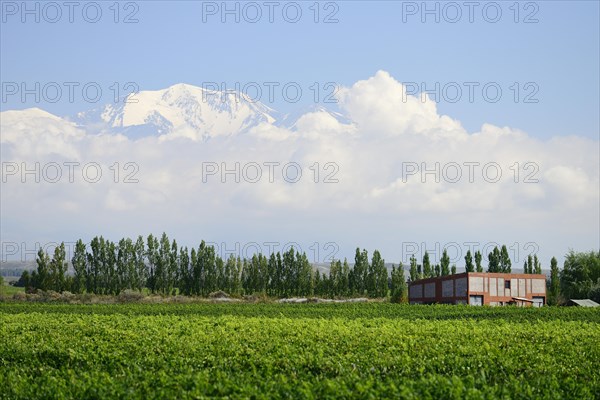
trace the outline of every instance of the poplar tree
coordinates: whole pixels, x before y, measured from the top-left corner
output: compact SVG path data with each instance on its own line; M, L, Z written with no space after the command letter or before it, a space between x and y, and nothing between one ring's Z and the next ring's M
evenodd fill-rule
M132 289L140 291L147 285L148 278L149 274L148 271L148 267L146 263L146 253L144 239L140 234L137 239L134 246L134 259L135 269L133 282Z
M162 294L170 294L171 262L171 245L168 236L163 232L159 244L156 262L155 277L155 287L156 291Z
M552 257L550 264L551 273L550 280L550 299L552 304L557 304L560 292L560 285L559 270L556 258Z
M358 295L364 295L365 291L367 287L367 278L369 265L368 260L368 254L366 250L361 251L357 247L355 254L355 262L353 270L355 290Z
M38 251L36 260L37 264L37 269L35 278L34 283L34 288L44 290L48 290L50 285L50 264L51 260L47 253L41 248Z
M276 292L278 296L282 296L284 294L285 284L284 279L285 281L285 274L284 267L281 255L279 251L278 251L276 255L277 272L276 277L277 275L277 287Z
M319 270L318 269L315 271L314 278L314 295L320 297L322 297L324 292L323 283L321 279L321 275ZM323 276L325 276L325 273L323 273Z
M429 255L427 251L425 251L425 252L422 259L423 271L424 278L429 278L434 276L434 274L433 270L431 266Z
M404 302L407 294L407 284L404 275L404 269L402 263L400 263L397 269L394 265L392 265L391 280L391 302L395 303L399 303Z
M413 254L410 259L410 270L409 268L410 281L413 282L419 279L417 268L417 261L414 255L415 254Z
M501 257L500 252L497 246L493 249L493 251L489 253L488 258L488 268L487 272L496 273L501 272L500 267L500 259Z
M236 267L234 271L233 270L232 286L233 288L232 293L237 294L237 295L241 294L242 287L241 286L241 274L245 262L242 262L242 261L239 255L236 260Z
M277 296L279 291L281 278L276 258L275 253L271 253L269 257L268 264L268 274L270 278L268 287L267 292L270 296Z
M132 251L130 249L131 240L129 239L122 238L119 242L117 246L116 267L115 288L115 292L119 293L122 289L129 288L131 283L131 276L129 271L131 255Z
M510 259L506 245L502 245L499 262L499 268L500 272L506 273L510 273L512 264Z
M176 287L178 283L179 265L178 258L179 260L179 248L175 239L174 238L171 244L168 260L168 263L166 279L166 284L165 293L175 295L176 293Z
M90 245L91 253L87 253L87 264L86 285L86 289L88 293L98 293L99 278L100 272L100 240L97 236L92 239Z
M104 287L103 294L111 294L115 295L118 294L118 289L117 284L118 284L116 267L117 255L117 247L115 243L107 240L105 243L102 260L103 262L104 283Z
M158 239L151 234L147 238L147 250L146 255L148 262L149 268L148 283L148 287L152 293L155 293L157 288L157 265L159 262L158 250L159 246Z
M378 290L377 286L378 272L379 264L381 260L379 253L376 249L373 253L371 262L368 266L368 270L366 284L367 295L370 297L377 297Z
M385 297L387 294L388 278L387 274L387 270L385 267L385 260L381 258L381 255L379 251L375 250L372 257L371 263L369 267L369 280L368 295L371 297Z
M342 266L340 260L331 260L329 274L329 279L331 286L331 294L330 292L331 297L338 296L341 291L341 280Z
M233 295L236 294L235 283L235 275L237 270L236 265L236 260L234 255L230 254L225 263L225 273L227 276L227 286L225 289L226 292Z
M480 251L476 251L474 258L475 258L476 272L480 273L483 272L482 259L482 255Z
M298 252L297 256L299 268L299 273L300 295L303 296L308 296L312 295L314 287L313 278L313 269L305 252L301 256Z
M346 296L350 295L351 291L350 290L350 280L349 276L350 272L350 268L346 258L345 257L342 267L341 279L339 292L339 296Z
M537 255L534 255L534 260L533 264L534 272L532 273L538 274L542 274L542 271L541 264L538 259Z
M80 238L76 243L73 255L71 262L73 266L74 270L74 282L72 290L76 293L81 293L86 289L87 272L86 246Z
M179 254L177 259L178 269L178 282L177 284L179 292L186 295L190 295L192 287L191 277L190 262L190 257L189 252L187 247L180 247Z
M527 272L528 274L532 274L534 273L533 260L532 256L533 255L529 254L527 260Z
M441 268L441 276L446 276L450 274L450 268L449 270L450 264L450 259L447 253L447 252L446 248L445 250L444 248L442 256L440 260Z
M473 263L473 259L470 250L468 250L466 255L464 259L465 259L465 271L468 272L474 272L475 270Z

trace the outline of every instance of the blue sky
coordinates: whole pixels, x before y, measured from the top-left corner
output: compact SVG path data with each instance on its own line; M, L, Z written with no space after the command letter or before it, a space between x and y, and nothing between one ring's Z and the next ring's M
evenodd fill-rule
M283 1L274 11L274 24L268 21L268 8L261 6L262 18L256 23L246 23L240 2L240 23L235 23L234 16L228 14L226 23L221 22L221 2L179 1L137 1L137 10L122 1L119 17L120 22L132 11L138 23L114 23L113 2L101 2L103 14L99 22L92 25L83 19L81 7L74 10L74 23L68 22L68 9L62 8L62 18L55 24L46 22L40 8L40 23L35 23L32 15L27 16L26 24L20 21L22 10L20 4L15 15L7 12L7 2L3 1L3 22L1 26L1 69L3 82L99 82L109 102L111 82L136 82L140 89L159 89L181 82L199 85L208 82L225 82L228 87L255 82L298 82L304 90L300 101L294 104L284 101L280 91L271 104L263 91L262 101L284 113L313 103L309 88L313 82L349 85L384 69L401 82L424 83L429 89L455 82L464 89L457 102L440 101L439 111L461 121L469 131L475 131L485 122L516 127L540 138L574 134L596 139L599 131L599 3L595 1L535 1L536 8L520 4L517 24L513 2L499 2L502 14L497 23L486 22L482 8L490 2L481 2L473 11L473 23L469 23L468 8L460 6L462 17L455 23L449 22L455 11L438 2L440 23L436 23L434 15L426 15L426 23L421 22L421 2L365 1L335 1L336 8L321 1L319 20L334 11L339 23L314 23L313 2L299 2L303 13L299 23L287 23L282 16ZM65 94L56 104L41 101L40 107L60 115L71 114L94 106L78 100L70 105ZM498 84L503 92L499 102L491 103L483 97L481 87L490 82ZM9 96L1 105L3 110L34 106L32 96L24 105L17 96ZM466 82L477 82L472 103L468 100ZM202 16L209 3L218 4L218 14ZM534 94L539 103L524 103L525 95ZM515 81L520 89L518 101L514 101ZM488 8L486 16L494 18L495 7ZM524 23L528 15L538 23ZM54 10L47 9L47 17L52 18ZM429 2L427 7L435 8L437 2Z
M355 246L381 250L389 262L408 259L404 245L460 242L505 243L525 252L534 241L547 268L550 256L562 257L570 248L583 251L597 248L600 236L599 215L600 5L599 1L475 2L472 11L462 2L426 2L427 10L438 9L440 14L423 13L423 2L382 1L278 2L270 23L264 1L249 3L259 6L263 16L255 24L244 20L255 15L246 3L227 2L228 8L239 7L240 23L230 14L222 22L222 2L180 1L118 2L118 23L114 23L115 1L77 3L71 23L65 6L57 23L46 22L57 14L43 2L1 1L0 37L1 111L37 107L63 117L111 103L116 81L122 96L127 82L134 82L140 90L158 90L181 82L198 86L224 83L229 90L255 83L263 89L261 102L283 113L304 111L314 103L314 82L320 87L318 102L331 92L330 81L343 86L340 106L355 125L331 121L325 113L307 116L298 131L282 132L276 125L209 143L166 136L138 141L115 134L101 136L39 114L4 114L2 121L2 162L28 162L99 161L107 171L102 185L62 182L58 185L22 183L13 175L2 186L2 240L22 243L85 240L102 233L113 239L165 231L182 243L196 245L200 237L213 242L239 243L280 241L302 243L305 249L316 241L324 252L325 244L335 240L339 245L338 257L353 257ZM334 161L340 166L340 185L280 184L203 185L198 179L201 161L248 160L248 156L259 162L270 160L298 161L309 174L312 163ZM402 161L466 162L500 162L505 175L498 185L481 180L469 183L401 181ZM32 88L37 81L42 86L55 82L64 89L56 103L8 93L18 84ZM139 163L140 185L112 184L109 166L132 161ZM399 103L400 83L415 90L439 88L437 110L417 100ZM513 183L511 165L533 162L539 167L537 185ZM104 93L97 103L85 102L80 87L95 81ZM304 91L297 102L286 101L280 88L293 83ZM40 22L22 10L22 5L40 10ZM93 4L103 12L97 23L90 23L83 17L95 18ZM284 19L294 17L294 6L303 10L297 24ZM70 103L65 84L78 83ZM277 85L272 102L268 97L268 85ZM325 16L333 12L336 23L324 23ZM122 22L133 11L137 23ZM498 87L503 95L493 102Z

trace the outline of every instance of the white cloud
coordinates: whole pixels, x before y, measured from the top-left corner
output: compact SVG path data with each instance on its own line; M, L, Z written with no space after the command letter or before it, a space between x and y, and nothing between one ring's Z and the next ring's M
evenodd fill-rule
M448 117L438 114L436 103L428 99L409 95L403 85L384 71L378 71L374 77L356 83L350 88L342 88L339 92L340 105L348 114L353 121L357 123L359 130L364 133L392 136L414 133L419 134L434 134L438 136L451 136L458 138L465 134L459 122Z
M485 237L540 241L555 256L578 244L554 231L577 232L588 238L583 247L598 243L599 166L598 141L575 137L559 137L543 141L516 129L483 124L479 132L468 133L456 120L438 113L435 103L407 95L404 86L384 71L339 91L340 107L350 122L346 123L323 111L310 112L297 119L293 130L264 122L236 136L218 136L202 142L187 126L164 136L130 140L122 135L94 135L40 110L2 113L2 162L96 162L102 166L103 179L94 185L78 177L75 183L48 184L21 183L18 175L7 176L2 186L2 203L3 235L37 235L23 227L31 226L31 210L42 200L47 210L61 210L57 214L35 215L46 236L65 228L84 237L108 231L148 234L143 228L158 227L177 237L177 231L185 232L193 244L200 240L199 234L223 236L262 235L268 239L286 237L311 242L313 236L328 235L329 240L345 240L353 246L388 242L390 237L431 237L452 235L471 240ZM406 174L407 163L432 170L439 164L438 183L434 174ZM252 162L259 164L262 178L256 183L244 182L244 173L253 178ZM220 170L203 181L203 163L214 162ZM230 171L239 163L240 183L235 183L233 173L222 175L223 162ZM302 166L302 178L296 183L288 182L295 174L290 162ZM449 182L459 165L461 177L456 183ZM123 183L124 178L131 174L140 183ZM119 179L115 182L114 162L118 162ZM135 163L139 170L124 168L127 162ZM262 230L277 225L277 231L266 233ZM496 167L500 168L501 176L495 183ZM270 171L267 162L280 162ZM70 212L89 217L77 219ZM286 180L283 174L286 164L289 174ZM273 173L274 182L269 182L269 172ZM375 229L377 222L387 228Z

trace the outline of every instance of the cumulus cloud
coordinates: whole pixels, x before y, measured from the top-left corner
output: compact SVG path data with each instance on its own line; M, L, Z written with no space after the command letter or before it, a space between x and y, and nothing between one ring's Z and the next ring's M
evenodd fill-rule
M357 82L351 88L342 88L339 92L340 105L365 134L394 136L406 134L426 134L438 137L450 135L455 138L461 138L465 133L459 122L447 116L439 115L437 111L436 103L425 97L409 95L404 85L396 80L384 71L378 71L374 76L366 80Z
M589 238L583 246L598 244L599 164L598 141L577 137L558 137L543 141L515 128L484 124L478 132L467 132L456 119L439 114L434 101L406 94L406 87L384 71L338 91L338 100L344 119L324 110L308 112L287 128L265 120L236 135L218 135L202 141L185 126L170 133L133 140L120 133L93 134L72 123L39 110L9 111L1 113L3 175L2 202L3 236L36 239L32 225L40 226L45 235L65 235L65 227L83 237L108 231L118 235L147 233L146 228L186 235L193 244L212 235L221 238L259 236L269 239L285 237L307 242L321 236L367 247L371 243L389 243L389 236L419 237L454 236L466 239L522 237L541 242L553 256L563 254L572 243L551 231L559 227L564 232L580 232ZM4 164L66 162L79 162L74 182L22 182L20 171L5 170ZM100 164L102 179L92 184L81 173L87 162ZM41 201L48 213L31 212ZM387 251L396 251L392 243Z

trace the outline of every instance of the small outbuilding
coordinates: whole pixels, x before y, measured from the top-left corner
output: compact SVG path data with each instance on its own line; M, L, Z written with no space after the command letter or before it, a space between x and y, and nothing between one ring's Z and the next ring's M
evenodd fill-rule
M600 305L594 301L590 299L570 299L567 305L570 306L592 307L599 307Z

